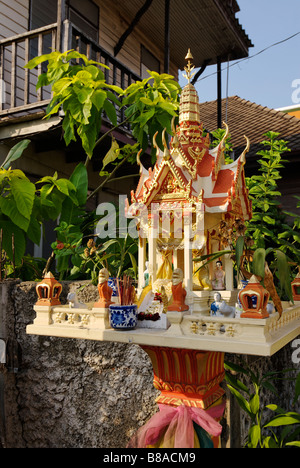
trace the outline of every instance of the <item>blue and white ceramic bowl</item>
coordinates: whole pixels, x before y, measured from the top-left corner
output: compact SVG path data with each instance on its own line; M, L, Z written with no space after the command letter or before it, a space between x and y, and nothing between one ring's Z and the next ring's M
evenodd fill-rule
M128 330L133 329L137 326L138 314L137 305L116 305L114 304L109 306L109 318L111 327L117 330Z

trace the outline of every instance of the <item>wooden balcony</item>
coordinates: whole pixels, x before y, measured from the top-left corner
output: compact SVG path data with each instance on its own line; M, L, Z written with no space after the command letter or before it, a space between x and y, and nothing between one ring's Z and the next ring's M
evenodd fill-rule
M24 68L30 59L56 49L56 45L61 42L63 50L75 49L84 54L91 59L107 65L110 69L105 71L106 79L108 83L117 85L125 88L140 78L129 69L103 49L95 41L88 37L68 20L64 20L61 28L57 22L35 30L0 40L0 80L2 93L0 95L0 121L13 117L28 116L30 119L30 114L35 114L40 111L44 111L51 99L51 91L49 87L44 87L36 91L36 85L39 75L45 71L45 64L40 64L35 70L29 70ZM121 112L119 118L120 123L125 119ZM57 40L61 36L61 41Z

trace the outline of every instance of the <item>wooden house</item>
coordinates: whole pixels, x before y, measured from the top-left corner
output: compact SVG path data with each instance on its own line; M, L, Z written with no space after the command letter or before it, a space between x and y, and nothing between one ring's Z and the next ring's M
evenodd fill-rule
M220 91L221 65L223 61L238 59L247 56L251 42L235 16L239 9L236 0L196 0L191 3L177 0L131 0L125 1L85 0L0 0L0 160L4 160L9 149L20 139L29 138L32 142L16 165L34 180L57 171L60 177L69 177L78 161L84 160L84 153L80 143L72 143L66 148L62 136L62 118L59 114L47 120L41 120L51 97L50 90L46 88L36 91L36 84L39 73L43 72L43 65L34 70L24 69L25 64L32 58L55 49L63 51L74 49L109 66L106 78L110 83L126 87L131 83L144 77L147 69L159 72L167 72L177 78L179 70L184 69L184 59L188 48L192 47L195 66L199 69L197 76L210 64L219 64L218 84L216 88ZM102 159L110 144L110 140L98 148L90 168L89 180L91 191L99 185L99 171ZM106 190L106 201L114 200L120 193L129 193L137 182L133 179L117 185L112 183ZM131 141L130 128L123 127L113 134L121 144ZM95 208L99 201L95 199L91 208ZM122 175L126 174L126 169L122 168ZM106 130L104 121L102 131ZM217 99L220 104L220 92Z

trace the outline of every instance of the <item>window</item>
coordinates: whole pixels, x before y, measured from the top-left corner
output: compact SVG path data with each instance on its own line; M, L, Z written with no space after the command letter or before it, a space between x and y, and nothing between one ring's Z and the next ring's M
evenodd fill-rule
M141 52L141 78L144 79L149 77L147 70L156 71L154 72L160 73L160 63L158 59L147 49L143 46L142 45Z
M98 41L99 17L99 7L91 0L66 0L66 17L85 34L93 40ZM32 30L57 22L57 0L31 0L30 5L30 12L29 29Z
M98 42L99 20L99 9L97 5L90 0L85 0L84 2L81 0L68 0L67 5L67 15L71 22L90 38L97 42Z
M57 19L57 0L30 0L30 10L29 29L32 30L54 23L56 23Z

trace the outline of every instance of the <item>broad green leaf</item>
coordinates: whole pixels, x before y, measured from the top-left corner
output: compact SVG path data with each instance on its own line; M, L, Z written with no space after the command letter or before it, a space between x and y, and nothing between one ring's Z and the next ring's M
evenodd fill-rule
M106 114L109 119L114 126L118 125L117 124L117 117L116 110L114 106L110 101L106 100L105 100L103 106Z
M87 169L83 163L79 163L75 168L71 176L70 177L70 181L76 189L76 195L78 202L79 205L81 206L85 205L87 197L88 187L88 178Z
M102 90L96 90L91 97L91 100L99 112L103 107L104 103L107 96L106 92Z
M252 272L256 275L261 277L264 278L265 272L265 264L266 252L264 248L259 248L255 250L253 257L252 268Z
M27 235L28 237L34 244L39 245L40 245L41 235L41 225L37 220L36 218L32 216L30 222L27 232Z
M256 394L250 399L250 407L251 411L253 414L257 414L260 408L260 401L259 396L260 395Z
M26 139L19 142L11 148L5 160L2 165L3 169L8 169L13 161L14 161L20 158L23 152L28 146L30 144L30 140Z
M0 209L2 212L4 214L17 226L26 232L29 226L29 224L30 220L21 214L18 209L15 200L11 197L0 197Z
M36 189L34 184L27 179L20 179L15 177L11 179L10 184L11 188L11 192L13 196L18 210L25 218L30 219L32 211L35 195L35 191Z
M245 240L243 236L240 236L237 238L235 252L236 250L236 262L238 269L241 267L241 260L244 250Z
M110 163L115 161L119 155L119 152L116 150L119 150L119 146L117 142L113 137L112 140L111 147L103 159L103 163L102 170Z
M296 413L287 413L282 415L277 416L270 421L266 424L265 423L264 427L276 427L295 424L300 424L300 414Z
M259 425L254 425L249 429L249 433L248 434L249 440L248 444L249 448L257 448L261 435L261 430Z

